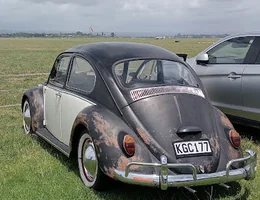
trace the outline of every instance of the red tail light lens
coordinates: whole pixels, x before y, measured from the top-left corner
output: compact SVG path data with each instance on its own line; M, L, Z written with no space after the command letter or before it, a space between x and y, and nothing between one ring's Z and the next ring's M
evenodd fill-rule
M241 144L241 138L238 132L234 130L230 130L229 133L229 137L230 141L235 148L238 148Z
M125 135L123 141L123 147L127 155L132 156L134 155L135 151L135 143L134 139L130 136L129 135Z

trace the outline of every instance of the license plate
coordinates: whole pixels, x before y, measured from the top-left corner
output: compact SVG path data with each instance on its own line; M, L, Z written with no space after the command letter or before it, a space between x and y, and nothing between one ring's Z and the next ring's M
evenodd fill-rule
M193 156L200 155L211 155L212 153L212 151L208 140L203 140L199 141L191 141L181 142L177 142L173 144L177 159L179 157Z

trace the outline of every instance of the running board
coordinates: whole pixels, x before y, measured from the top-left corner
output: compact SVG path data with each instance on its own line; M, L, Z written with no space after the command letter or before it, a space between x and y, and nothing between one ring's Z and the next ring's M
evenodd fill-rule
M42 129L38 129L36 132L37 135L50 144L58 150L60 151L68 157L69 157L70 153L69 148L68 146L61 142L55 137L45 128L40 128Z

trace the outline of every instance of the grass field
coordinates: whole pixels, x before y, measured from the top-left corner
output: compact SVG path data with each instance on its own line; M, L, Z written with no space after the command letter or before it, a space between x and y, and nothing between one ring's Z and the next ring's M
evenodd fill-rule
M70 47L78 44L101 41L130 41L154 44L165 48L171 51L179 53L187 53L190 57L195 55L215 41L214 39L179 39L181 43L175 43L173 39L158 40L150 39L59 39L18 39L0 39L0 151L0 199L6 200L9 199L63 199L104 199L108 200L117 199L133 200L142 199L250 199L259 199L260 193L260 177L258 172L255 180L250 182L244 181L230 184L232 189L227 190L219 186L195 188L199 191L194 195L188 192L184 189L169 189L166 191L115 183L107 192L96 192L83 186L79 177L76 164L65 156L43 141L37 138L29 137L23 134L21 112L19 105L21 100L21 96L24 90L40 83L44 83L48 75L42 74L32 76L27 74L34 73L49 73L54 61L55 57L64 50ZM244 133L243 148L250 148L260 153L259 140L259 136L251 135L251 131L256 132L256 130L239 127Z

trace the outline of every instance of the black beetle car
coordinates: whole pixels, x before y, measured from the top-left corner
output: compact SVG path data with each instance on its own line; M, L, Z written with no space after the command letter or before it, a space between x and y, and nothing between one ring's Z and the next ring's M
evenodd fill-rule
M127 183L139 185L158 187L164 190L169 187L190 186L217 184L244 179L249 180L255 178L256 153L250 150L246 150L246 156L243 156L240 144L240 136L225 115L211 104L207 94L200 80L188 64L175 54L162 48L147 44L110 42L81 45L67 50L59 55L56 60L46 83L25 91L22 100L22 108L24 129L27 134L35 133L48 142L67 156L77 156L79 170L81 179L86 186L101 190L106 184L105 180L110 178Z

